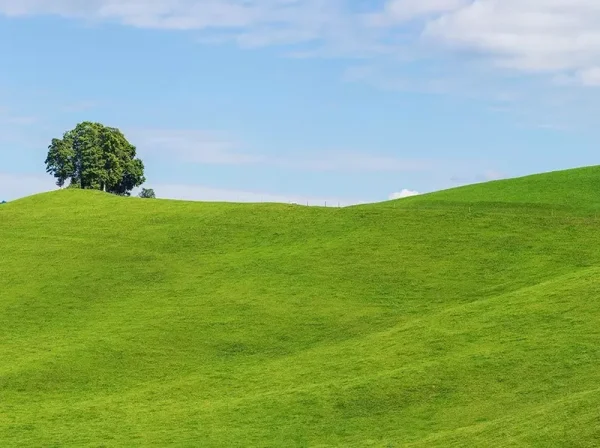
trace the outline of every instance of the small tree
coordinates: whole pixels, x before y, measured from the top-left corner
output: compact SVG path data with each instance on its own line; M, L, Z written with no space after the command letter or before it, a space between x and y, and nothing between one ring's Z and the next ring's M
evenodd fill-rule
M156 196L154 190L152 189L143 188L141 192L140 192L138 196L141 198L156 198Z
M96 189L119 195L129 196L131 190L144 182L144 166L141 160L136 157L136 148L128 142L119 129L104 126L99 123L81 122L74 129L65 133L61 139L53 138L49 147L46 162L46 171L57 179L56 184L62 188L68 180L70 188Z

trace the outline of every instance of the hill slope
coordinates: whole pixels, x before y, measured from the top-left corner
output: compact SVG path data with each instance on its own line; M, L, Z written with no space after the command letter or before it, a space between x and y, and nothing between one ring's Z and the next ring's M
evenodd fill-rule
M596 446L600 436L600 220L596 216L600 169L594 167L466 187L400 201L341 209L265 204L248 205L125 199L88 191L61 191L31 197L0 206L0 446L50 446L325 447Z

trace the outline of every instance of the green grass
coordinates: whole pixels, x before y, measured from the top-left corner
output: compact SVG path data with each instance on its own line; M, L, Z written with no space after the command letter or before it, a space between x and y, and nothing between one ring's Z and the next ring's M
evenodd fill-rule
M198 203L115 197L98 192L67 190L34 196L0 206L0 447L9 447L465 447L596 447L600 439L600 252L600 168L594 167L470 186L398 201L339 209L269 204Z

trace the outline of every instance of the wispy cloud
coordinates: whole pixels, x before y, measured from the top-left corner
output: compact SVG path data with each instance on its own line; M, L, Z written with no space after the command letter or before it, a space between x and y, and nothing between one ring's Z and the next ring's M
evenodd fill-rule
M242 151L243 144L223 133L193 130L179 130L133 129L125 132L128 139L139 148L140 153L182 162L191 163L223 165L234 165L255 164L283 168L313 171L338 171L385 172L427 171L440 163L432 160L404 159L378 154L372 151L364 152L348 150L339 151L305 151L303 156L278 156L266 154L259 151Z
M465 97L474 98L481 95L481 91L473 82L469 83L467 79L461 79L460 75L446 70L442 76L438 74L428 74L423 71L421 77L412 77L401 71L397 60L392 63L380 63L372 61L361 65L353 65L346 68L342 76L343 81L350 83L360 82L383 90L394 92L417 92L431 94L457 94ZM499 91L491 95L488 88L486 88L485 96L492 99L498 96Z
M30 116L15 116L11 117L7 117L6 119L6 123L13 125L29 125L34 124L38 121L36 117Z
M147 129L133 129L125 131L126 137L137 146L142 154L156 155L189 163L220 164L233 165L263 162L263 157L243 153L237 150L242 145L223 133L211 131L193 130Z
M495 170L487 170L483 173L482 177L484 181L490 181L503 179L507 176L505 174L499 171Z
M29 148L34 147L40 143L40 138L32 133L33 125L38 125L39 121L37 117L32 115L22 114L6 107L0 108L0 143L4 144L0 146L0 162L3 151L6 155L6 153L14 150L13 145L18 145Z
M7 107L0 107L0 125L30 125L35 123L38 121L36 117L29 115L24 115L17 112Z
M148 186L156 190L157 197L167 199L198 201L238 202L261 202L292 203L302 205L338 207L353 205L366 202L356 199L329 197L319 197L299 195L276 194L272 193L218 188L208 186L192 184L173 184L157 183ZM10 201L38 193L53 191L58 189L50 175L4 173L0 173L0 200Z
M65 112L83 112L91 110L99 106L99 103L95 101L80 101L78 102L74 102L66 104L62 106L61 110Z
M508 177L506 174L498 170L494 169L487 169L473 176L452 176L450 179L450 183L454 186L458 186L467 185L475 183L486 182L504 179Z
M207 186L188 184L157 184L152 186L159 198L183 200L202 201L233 202L247 202L256 203L260 202L289 203L301 205L340 207L359 204L366 202L357 199L351 200L346 198L324 197L319 197L299 195L273 194L274 193L227 189L215 188Z
M469 4L469 0L389 0L384 5L382 11L375 13L369 14L369 23L374 26L393 26L405 23L416 19L438 15L455 11Z
M26 174L4 173L0 173L0 201L4 200L9 201L34 194L53 190L57 189L53 177L46 175Z
M98 21L107 21L142 28L185 30L205 30L207 36L227 37L243 45L252 46L299 43L322 39L327 36L334 40L344 36L351 38L351 24L346 21L345 2L338 0L302 0L298 1L280 0L157 0L150 2L141 2L137 0L26 0L22 1L0 0L0 11L9 16L16 16L40 14L52 14L70 18ZM229 35L224 35L222 31L227 31Z
M595 86L599 84L600 56L600 11L597 0L392 0L372 3L370 7L348 0L159 0L142 2L137 0L0 0L0 13L10 16L50 14L80 20L110 22L141 28L192 30L201 33L200 40L214 42L232 41L244 47L256 47L272 45L300 45L294 55L327 55L395 58L408 54L418 58L439 56L441 51L447 54L467 55L489 61L496 67L519 72L570 76L582 85Z

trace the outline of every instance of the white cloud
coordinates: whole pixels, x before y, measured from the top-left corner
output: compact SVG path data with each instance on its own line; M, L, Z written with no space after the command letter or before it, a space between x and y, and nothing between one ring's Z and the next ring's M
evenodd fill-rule
M149 186L155 190L157 197L168 199L200 201L237 202L261 202L292 203L302 205L338 207L339 206L346 206L364 203L364 201L346 199L330 197L318 197L298 195L290 195L238 190L216 188L205 186L189 184L154 184Z
M501 67L525 72L544 73L572 72L582 77L584 82L586 77L597 78L595 73L590 75L589 71L600 65L600 3L596 0L476 0L455 11L441 15L426 25L424 35L434 41L457 49L477 52L490 57L494 64Z
M14 125L24 125L22 126L34 124L37 122L37 118L32 116L16 116L12 117L8 117L6 120L6 123Z
M189 130L132 129L123 131L126 136L138 149L141 156L150 155L188 163L228 165L254 164L311 171L339 171L386 172L425 171L431 169L435 162L426 160L405 159L369 153L353 151L337 151L305 152L303 156L278 156L240 150L242 144L222 133L209 131Z
M407 189L402 189L401 191L390 194L389 199L391 200L405 198L418 195L420 194L419 192Z
M340 0L141 0L0 0L0 11L9 16L48 14L58 15L63 17L96 21L105 21L143 28L186 30L200 30L208 33L206 37L214 36L218 40L226 37L247 46L308 42L328 36L332 40L344 38L353 39L360 42L348 28L353 26L340 18L347 17L344 13L345 2ZM227 35L219 34L219 31L227 31Z
M277 158L273 160L273 164L278 166L295 168L318 171L343 171L366 172L391 172L424 171L432 169L436 162L426 160L408 159L398 158L391 156L387 156L349 151L327 151L316 155L312 154L302 159L291 159Z
M239 164L256 163L261 161L261 157L236 151L240 144L227 136L217 132L194 130L144 129L124 130L126 136L139 150L140 154L146 154L161 155L184 162L212 164Z
M298 195L290 195L217 188L191 184L164 184L159 183L144 186L154 188L158 198L182 200L232 202L262 202L293 203L302 205L339 207L365 203L362 201L331 197L318 197ZM48 175L0 173L0 202L4 200L9 201L39 193L57 190L53 177ZM132 192L136 195L139 189Z
M580 85L595 86L600 84L600 3L596 0L389 0L384 3L357 10L356 3L350 0L39 0L0 0L0 13L10 16L50 14L88 21L106 21L135 27L201 31L199 40L206 42L233 41L244 47L275 45L306 44L291 54L308 56L321 55L369 56L393 59L402 54L420 58L427 55L426 50L435 50L428 56L437 57L440 48L452 53L456 50L489 59L496 67L523 72L543 73L575 79ZM424 43L434 44L433 48L420 45Z
M600 67L593 67L583 70L579 71L577 75L581 83L586 86L600 86Z
M417 18L454 11L468 4L468 0L389 0L384 6L383 11L371 15L370 20L371 24L379 26L389 26L412 20Z

